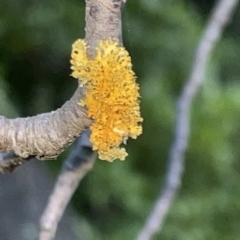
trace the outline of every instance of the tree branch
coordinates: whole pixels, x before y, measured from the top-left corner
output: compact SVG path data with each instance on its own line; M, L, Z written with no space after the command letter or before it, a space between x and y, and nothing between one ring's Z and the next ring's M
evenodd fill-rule
M87 173L87 172L91 170L95 161L96 153L92 151L92 145L89 141L89 131L85 131L78 139L74 149L68 158L64 163L62 171L59 176L48 202L40 221L40 231L39 240L49 240L54 239L56 232L58 224L67 206L80 182Z
M19 161L31 157L35 157L42 160L50 159L54 159L82 133L90 124L91 120L87 118L85 109L78 104L84 93L84 89L79 86L71 100L66 102L61 108L50 113L41 114L33 117L10 119L0 116L0 152L13 152L20 157ZM122 44L121 17L121 7L124 1L122 0L86 0L86 35L85 39L89 47L88 52L89 57L94 57L96 47L100 40L112 38L118 41L120 45ZM0 161L0 169L2 172L4 168L1 164L4 161Z
M42 160L55 158L71 143L79 136L82 131L88 127L91 122L91 120L87 118L85 109L78 105L78 103L83 94L83 90L79 86L73 97L68 101L59 109L55 111L38 115L33 117L24 118L8 119L4 117L0 117L0 152L6 152L13 151L18 156L22 158L27 158L30 156L34 156L38 159L42 159Z
M224 28L228 22L239 0L220 0L215 7L200 41L196 52L195 59L192 70L180 97L177 103L177 117L175 129L175 139L172 145L169 155L169 164L164 187L155 204L144 226L141 230L136 240L150 240L156 233L162 229L164 221L172 203L176 197L177 193L181 186L183 170L184 170L185 153L188 147L189 141L191 108L196 94L204 79L204 75L208 60L209 57L220 38Z

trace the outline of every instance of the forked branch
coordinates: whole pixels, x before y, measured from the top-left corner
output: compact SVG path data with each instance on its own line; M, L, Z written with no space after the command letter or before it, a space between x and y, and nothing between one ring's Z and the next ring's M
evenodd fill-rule
M14 152L19 158L19 160L31 157L35 157L42 160L51 159L55 158L80 135L82 131L86 129L90 125L91 121L86 115L86 110L78 104L84 93L84 89L79 86L72 98L64 104L62 108L52 112L38 115L33 117L10 119L0 116L0 152ZM96 47L99 41L111 38L119 42L120 46L122 44L121 13L121 7L125 0L86 0L86 34L85 39L89 47L88 50L88 55L90 58L94 56ZM0 161L0 171L4 171L4 163L6 166L6 162Z

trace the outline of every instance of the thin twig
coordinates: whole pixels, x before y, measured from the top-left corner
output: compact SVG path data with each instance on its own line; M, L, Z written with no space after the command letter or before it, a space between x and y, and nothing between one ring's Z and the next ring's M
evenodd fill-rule
M239 1L237 0L220 0L214 8L211 16L201 39L200 40L195 56L195 60L188 80L177 103L177 116L175 130L175 139L170 150L169 157L169 163L168 170L166 175L165 184L161 193L157 199L155 204L144 226L136 239L139 240L150 240L156 233L162 229L165 218L181 186L183 170L184 170L185 153L188 147L189 141L191 108L197 92L204 79L205 70L207 65L208 59L217 43L219 41L224 28L230 19L234 9Z
M54 239L56 232L58 224L67 206L80 182L83 178L92 168L96 157L96 153L92 151L92 146L88 139L89 139L89 130L83 133L76 142L75 148L74 149L66 161L56 183L53 191L49 199L48 203L40 220L40 231L39 240L50 240Z

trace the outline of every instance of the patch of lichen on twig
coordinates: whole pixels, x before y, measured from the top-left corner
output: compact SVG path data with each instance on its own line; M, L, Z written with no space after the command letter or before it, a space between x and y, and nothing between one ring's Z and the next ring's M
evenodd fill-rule
M131 59L128 53L124 47L120 47L116 41L110 40L100 41L95 58L89 59L87 55L87 46L84 40L77 40L73 45L71 57L71 62L72 76L80 81L81 85L86 89L85 97L79 104L86 107L88 111L88 116L94 120L90 127L91 133L90 140L93 145L93 150L97 150L99 154L99 158L103 160L112 161L117 158L124 160L127 155L125 148L119 146L123 143L126 144L126 140L130 137L136 139L142 132L142 127L140 123L144 120L140 117L139 94L139 87L136 81L136 76L132 69Z

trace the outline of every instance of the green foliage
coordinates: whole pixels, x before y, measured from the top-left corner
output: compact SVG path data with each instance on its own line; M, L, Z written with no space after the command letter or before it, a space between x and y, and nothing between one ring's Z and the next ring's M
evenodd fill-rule
M124 43L131 55L141 88L141 99L144 133L137 140L128 142L127 149L129 156L125 162L116 161L112 163L97 161L93 171L85 178L74 197L72 203L76 210L85 219L74 225L78 233L86 236L87 240L102 239L118 240L133 239L143 224L160 189L165 174L169 148L172 142L175 117L175 103L190 70L195 50L206 20L199 12L209 12L209 8L202 11L199 0L196 8L189 1L161 1L157 0L147 1L129 1L123 11ZM239 56L240 50L239 41L236 35L237 29L230 28L211 58L205 78L204 84L194 104L190 147L187 153L186 166L182 189L177 200L172 208L162 232L153 239L180 240L200 240L209 239L224 240L238 239L240 234L239 226L240 192L239 188L240 174L240 148L240 130L239 126L240 112ZM69 77L69 58L72 41L84 35L84 4L75 0L65 1L19 1L12 0L0 2L0 82L1 86L0 103L0 111L8 116L15 113L10 111L12 103L16 104L19 112L23 115L48 111L59 106L70 97L76 86L76 81ZM50 167L60 168L60 162L53 162Z

